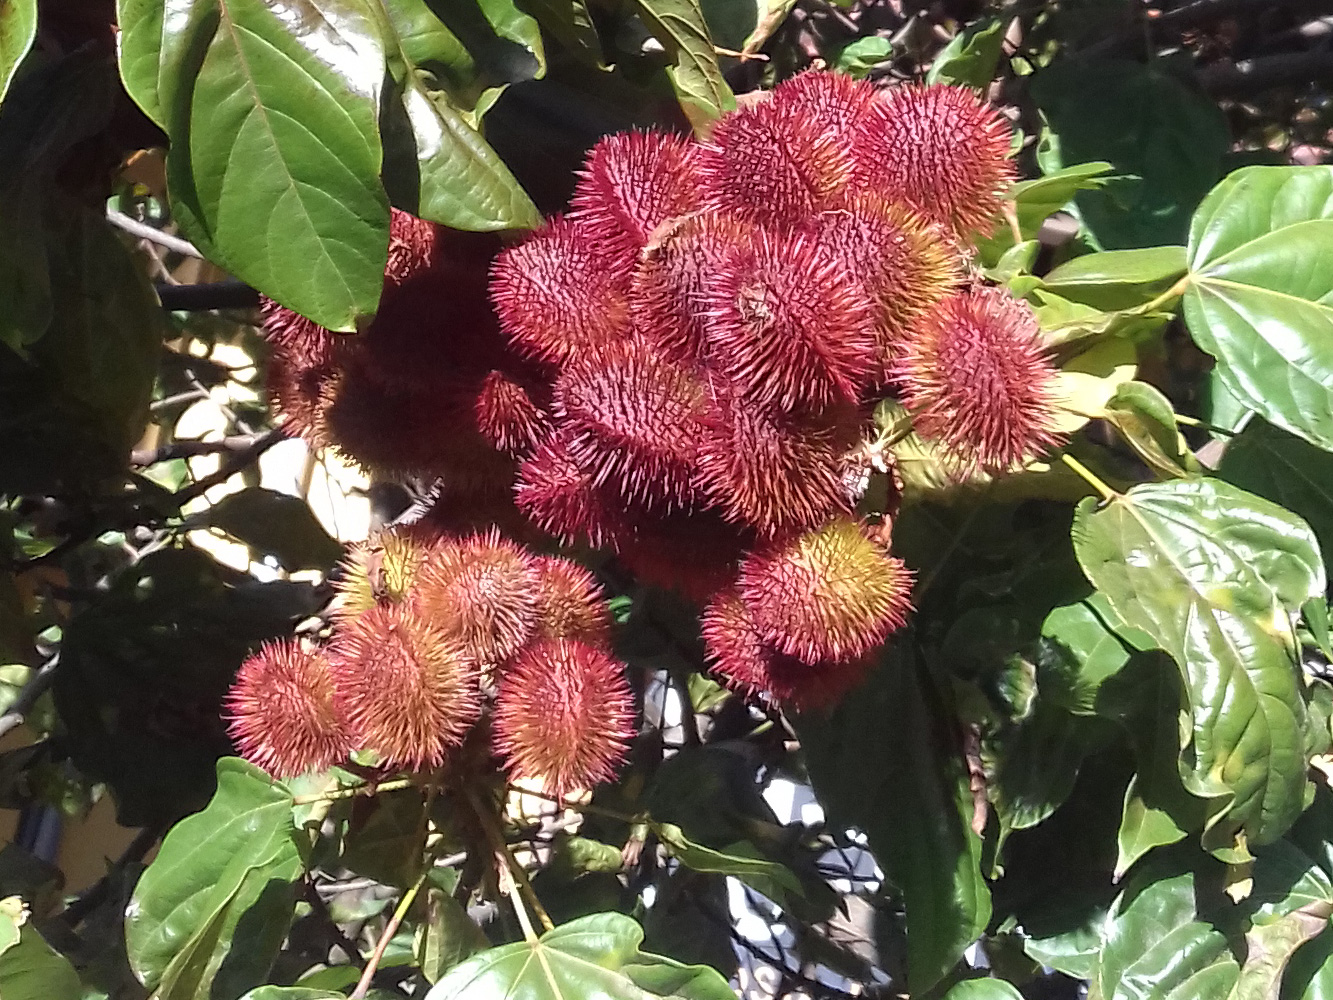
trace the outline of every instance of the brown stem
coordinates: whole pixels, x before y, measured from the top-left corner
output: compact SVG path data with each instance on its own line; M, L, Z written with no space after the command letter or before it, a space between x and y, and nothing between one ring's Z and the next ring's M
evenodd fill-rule
M350 995L350 1000L363 1000L387 948L424 883L431 867L429 865L412 887L407 890L385 927L364 969L356 987Z

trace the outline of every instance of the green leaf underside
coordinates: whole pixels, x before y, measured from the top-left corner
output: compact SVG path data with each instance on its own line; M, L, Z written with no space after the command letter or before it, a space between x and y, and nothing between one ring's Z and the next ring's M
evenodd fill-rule
M35 40L37 29L37 0L0 0L0 102L4 98L20 64Z
M1211 846L1223 846L1243 827L1252 845L1269 842L1280 836L1302 810L1306 784L1304 754L1308 718L1295 651L1291 617L1311 595L1324 592L1324 574L1318 546L1308 527L1291 513L1219 481L1206 479L1139 486L1098 508L1088 499L1077 510L1073 533L1076 553L1085 572L1125 622L1150 634L1180 665L1188 693L1192 735L1182 759L1188 789L1198 795L1222 799L1224 807L1209 823L1216 826Z
M698 0L635 0L634 5L655 37L663 45L674 62L668 69L668 74L682 108L697 132L706 130L709 124L723 113L735 109L735 99L718 66L714 44Z
M734 994L726 982L714 969L683 964L638 950L644 934L638 924L623 914L603 913L586 916L556 927L534 942L525 941L485 951L451 970L428 992L426 1000L481 1000L487 998L510 1000L582 1000L591 996L612 1000L733 1000Z

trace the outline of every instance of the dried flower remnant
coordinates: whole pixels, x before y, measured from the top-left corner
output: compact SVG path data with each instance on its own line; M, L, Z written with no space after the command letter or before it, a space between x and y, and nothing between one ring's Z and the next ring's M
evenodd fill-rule
M547 789L558 798L612 779L625 756L633 736L634 702L622 666L601 649L585 642L568 639L534 643L508 666L502 679L493 720L494 746L512 779L542 778Z
M308 649L295 640L265 643L241 665L223 709L229 722L229 732L241 756L278 777L290 777L310 771L322 770L341 760L349 750L347 735L334 704L334 692L328 662L321 652Z
M1029 306L997 287L975 286L948 298L924 325L920 338L912 343L898 363L896 375L904 404L913 414L914 427L924 436L938 440L966 471L979 467L994 473L1010 472L1059 444L1061 436L1053 429L1056 415L1056 371L1039 346L1037 322Z
M481 713L478 666L459 642L403 606L379 605L341 626L329 651L335 703L357 745L378 752L390 767L413 769L439 766L449 749L459 746Z

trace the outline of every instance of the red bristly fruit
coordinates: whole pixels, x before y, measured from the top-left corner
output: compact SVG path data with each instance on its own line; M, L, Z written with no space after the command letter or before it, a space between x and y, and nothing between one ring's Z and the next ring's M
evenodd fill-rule
M623 666L598 647L575 640L557 640L532 644L508 666L501 681L493 721L494 746L512 780L542 778L547 791L560 798L612 779L633 738L634 704Z
M591 149L572 197L570 216L585 225L599 250L619 269L633 269L641 249L647 244L657 228L668 221L699 209L700 186L696 171L698 146L686 139L668 133L631 131L606 136Z
M855 402L877 367L873 306L865 288L842 263L802 233L779 235L760 229L747 247L729 255L707 282L707 334L710 366L731 380L745 399L757 405L774 405L786 410Z
M537 575L537 620L533 639L540 641L564 639L579 640L598 647L605 647L610 637L610 616L601 588L592 573L582 566L568 559L554 556L543 556L532 559Z
M623 503L593 483L592 476L579 465L570 450L570 434L562 430L541 443L530 458L521 465L514 491L515 501L521 512L537 527L567 544L584 542L595 548L606 547L632 530L623 511Z
M354 545L342 565L342 576L334 585L339 598L335 613L340 620L349 620L382 602L398 604L409 599L414 588L422 565L438 542L412 526L380 532L365 542Z
M808 221L806 230L823 250L842 261L849 271L860 278L875 304L875 319L880 365L886 367L917 330L924 317L958 287L962 280L961 255L942 231L911 209L870 194L851 195L843 207L818 214Z
M471 658L484 665L496 664L515 654L530 639L536 620L538 575L525 551L494 529L436 547L421 566L416 586L416 604L421 615L451 639L457 640Z
M800 710L815 710L831 707L862 681L871 664L865 658L844 663L807 664L781 652L763 640L743 600L731 589L714 596L701 617L701 629L713 670L725 685L746 697L762 696Z
M475 402L475 417L478 430L491 446L512 457L522 457L530 452L547 431L549 418L545 411L535 403L524 385L500 371L492 371L485 377Z
M347 734L333 704L333 689L328 663L322 653L304 648L296 639L267 643L242 663L225 704L230 736L243 757L277 777L290 777L309 771L320 771L342 759L349 750Z
M694 463L707 403L704 383L690 370L671 363L644 341L630 340L583 363L570 365L556 382L552 410L568 434L568 450L595 486L608 488L629 504L640 504L649 509L669 511L688 505L693 496Z
M732 399L722 399L710 413L708 432L698 446L698 484L704 495L721 509L728 520L756 528L761 534L770 535L795 528L811 528L823 523L835 512L850 512L851 498L844 477L844 457L855 443L856 412L851 408L819 416L790 416Z
M492 301L502 328L519 352L535 359L561 365L623 339L628 334L627 271L616 268L597 248L597 238L584 224L557 215L523 242L502 252L495 261L490 285Z
M777 227L797 225L810 214L830 206L838 192L853 178L853 162L845 146L813 119L788 113L769 101L728 114L717 122L709 143L700 147L699 172L705 188L704 201L707 210Z
M358 746L380 753L388 767L414 769L439 766L449 749L460 745L481 713L478 667L459 642L401 605L381 605L371 609L341 627L328 651L336 704Z
M927 320L918 339L909 344L894 372L904 404L913 415L914 428L923 436L938 439L966 474L978 467L995 474L1012 471L1058 445L1063 437L1055 431L1057 371L1040 348L1038 323L1030 307L999 287L975 286L950 297Z
M1010 156L1011 130L1006 120L968 88L936 84L927 87L904 85L886 91L859 131L855 151L859 187L868 187L884 196L909 203L962 238L972 233L989 234L1001 209L1003 197L1017 176Z
M885 641L889 634L903 625L910 610L911 571L868 536L859 523L843 516L816 530L762 548L750 554L741 565L737 585L764 642L807 663L846 662L863 657Z
M868 82L838 72L805 71L784 81L773 90L769 99L778 117L800 117L815 123L832 140L848 149L855 141L857 129L879 100L878 91Z

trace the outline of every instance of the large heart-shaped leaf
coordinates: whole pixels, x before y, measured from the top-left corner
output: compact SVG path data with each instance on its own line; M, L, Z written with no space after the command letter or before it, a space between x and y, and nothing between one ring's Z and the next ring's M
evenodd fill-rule
M2 101L19 66L35 39L37 27L37 0L0 0L0 101Z
M161 988L163 996L182 997L206 996L215 976L237 986L233 995L261 982L290 922L292 899L286 886L301 872L302 862L294 835L291 793L252 765L232 757L217 762L218 789L208 807L174 826L136 887L124 922L130 966L148 989ZM236 928L245 912L257 906L256 918L247 925L244 949ZM237 935L237 953L231 957L233 935Z
M1325 263L1333 249L1333 166L1311 167L1250 167L1234 172L1213 190L1196 211L1188 240L1189 285L1184 302L1185 319L1196 344L1217 359L1217 375L1231 393L1270 422L1327 449L1333 449L1333 271Z
M1140 485L1100 507L1088 498L1077 509L1073 531L1076 554L1085 572L1125 622L1150 634L1180 665L1188 693L1193 732L1182 757L1191 792L1221 799L1222 810L1211 819L1210 847L1224 846L1242 828L1253 845L1279 838L1301 812L1306 784L1304 750L1308 720L1292 622L1303 602L1324 591L1325 576L1317 542L1307 525L1288 511L1215 479Z
M841 704L830 718L802 717L797 726L813 785L833 824L862 829L888 880L901 891L906 911L909 988L922 994L938 982L986 927L991 913L990 893L980 869L982 845L972 826L975 805L959 751L950 749L950 725L926 676L920 671L907 641L892 647L871 682Z
M535 941L524 941L486 951L453 968L428 992L426 1000L583 1000L594 996L603 1000L734 1000L734 994L723 978L711 968L685 965L638 950L644 935L637 922L620 913L602 913L586 916L554 928Z

